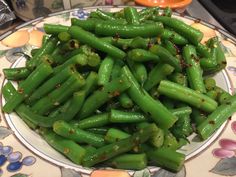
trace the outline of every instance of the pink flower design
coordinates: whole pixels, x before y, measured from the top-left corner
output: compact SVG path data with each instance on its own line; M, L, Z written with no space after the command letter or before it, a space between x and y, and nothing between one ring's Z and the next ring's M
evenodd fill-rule
M108 5L113 5L113 0L105 0L105 4Z
M235 155L236 149L236 142L235 140L227 139L221 139L219 142L220 148L217 148L212 151L212 152L215 157L222 158L230 158L235 156L236 154ZM234 133L236 134L236 121L234 121L233 123L232 121L231 127Z

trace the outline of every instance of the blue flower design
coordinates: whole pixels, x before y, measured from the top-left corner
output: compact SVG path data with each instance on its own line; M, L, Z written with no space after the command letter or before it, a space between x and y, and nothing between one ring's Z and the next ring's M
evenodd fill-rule
M81 19L85 19L88 18L89 14L89 13L84 11L83 9L78 9L80 10L73 11L71 15L77 17Z

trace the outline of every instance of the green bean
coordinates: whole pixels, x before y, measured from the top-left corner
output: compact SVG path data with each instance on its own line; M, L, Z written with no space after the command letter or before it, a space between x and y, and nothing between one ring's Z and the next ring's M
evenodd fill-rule
M166 96L186 103L202 110L208 112L213 112L217 107L218 103L207 96L191 89L172 82L166 80L162 80L164 81L161 81L159 87L158 86L158 91L162 94Z
M176 109L171 109L172 114L178 117L187 116L189 116L192 112L192 108L188 106L184 106L186 107L174 108Z
M171 17L172 15L172 9L170 7L166 7L165 9L164 7L163 14L161 15Z
M224 122L235 112L236 108L236 95L233 96L232 96L223 104L222 104L209 115L206 120L204 120L201 124L197 126L197 130L202 139L204 139L204 140L211 136Z
M78 26L82 28L87 31L93 31L95 28L95 24L96 26L97 21L99 21L99 19L95 19L91 18L90 19L82 20L75 18L71 18L71 24L74 26Z
M141 23L139 21L139 15L136 8L132 7L126 7L125 6L124 11L125 18L129 25L130 24L137 24Z
M211 90L207 92L206 95L214 100L216 100L218 95L217 91L213 90Z
M58 35L58 39L62 42L66 42L70 40L71 38L70 34L66 31L62 32L61 31Z
M95 34L105 36L114 36L119 35L119 37L129 38L138 37L136 36L145 37L154 37L162 33L163 31L163 25L160 23L147 24L133 25L127 25L113 24L97 23L95 27Z
M109 165L116 168L120 169L124 169L141 170L147 167L147 158L145 153L141 153L143 154L124 154L111 159L111 160L108 161L108 165Z
M167 64L157 64L150 72L148 75L148 77L144 85L145 90L148 91L158 84L160 81L164 79L174 71L174 69L171 65Z
M176 117L171 114L169 110L162 105L158 100L154 100L145 90L141 89L140 85L139 85L130 71L127 66L126 66L122 68L122 72L128 79L131 85L130 87L127 91L128 94L131 98L143 111L151 116L155 123L162 128L169 128L174 124L177 119Z
M48 129L42 129L41 128L40 133L47 142L47 143L67 157L75 163L79 165L80 165L82 160L84 157L86 153L85 149L76 143L74 141L63 138L62 137L57 135L52 131Z
M109 128L105 127L95 127L97 128L92 128L86 129L86 131L97 134L104 135L104 137L107 132Z
M161 99L162 104L168 109L173 109L175 105L174 106L175 102L175 101L167 97L165 97Z
M69 66L71 65L75 65L77 64L83 66L87 65L88 63L88 57L84 54L80 54L76 55L72 57L64 63L63 64L58 66L54 68L54 73L57 73Z
M216 86L216 81L211 77L207 77L209 78L205 78L204 81L205 86L207 91L209 91L213 90Z
M32 49L30 53L32 57L41 49L39 48L34 48L36 49ZM42 45L43 45L43 44L42 43Z
M96 127L102 127L108 124L109 122L109 118L108 113L101 113L103 114L98 114L79 121L75 120L69 123L74 127L82 129L94 128L94 127L98 128Z
M14 87L11 82L8 81L3 87L2 90L2 94L5 100L7 101L16 93L16 89ZM24 117L20 117L31 129L35 130L37 128L37 124L36 126L35 124ZM18 110L18 106L15 110L18 115L21 115L19 114L20 112Z
M211 57L210 50L211 49L207 47L207 46L200 43L197 43L196 48L196 50L199 55L200 56L204 58L208 58Z
M180 60L177 58L173 56L172 55L168 50L158 45L156 45L152 46L149 50L151 50L149 51L157 55L163 63L167 63L174 67L176 71L181 71L182 69L180 64Z
M148 160L149 160L153 163L152 164L163 167L164 168L168 169L175 172L180 171L183 166L185 159L185 155L175 151L168 148L165 148L161 147L163 148L158 148L154 150L150 151L147 152Z
M200 92L201 93L206 93L206 89L204 83L202 75L202 71L199 62L199 58L197 57L195 47L191 45L186 45L183 49L183 57L187 65L187 67L186 69L188 81L190 85L190 89L191 87L192 89Z
M193 133L193 129L191 124L191 120L189 115L186 115L179 117L178 121L176 123L171 129L172 134L178 139L183 138L185 139L187 137L191 134Z
M165 48L174 56L178 55L179 51L179 50L176 45L172 42L168 40L164 40L162 44L163 47Z
M220 104L226 103L229 97L230 99L231 95L227 92L221 88L217 86L215 86L214 91L217 92L217 100L219 103Z
M178 20L179 19L163 16L156 16L152 18L154 19L152 20L156 21L161 22L166 26L170 27L171 28L178 33L184 37L190 42L194 44L196 44L200 42L203 37L203 33L200 31L186 24L182 21Z
M142 49L134 49L132 50L131 50L127 53L128 59L132 60L136 62L143 62L152 61L159 62L160 60L158 56L146 50Z
M72 99L71 97L69 100L68 100L62 105L56 108L52 111L49 113L48 117L52 117L53 118L57 116L62 113L65 113L71 105Z
M11 112L18 106L43 82L53 71L51 67L48 63L41 63L27 78L27 79L20 83L17 91L14 95L3 107L3 111L9 113Z
M183 86L187 87L188 83L187 78L187 76L182 73L174 72L168 76L168 79L173 82L177 83Z
M126 77L122 76L120 77L115 79L105 85L104 86L102 89L95 91L92 95L88 97L79 113L79 118L81 119L85 118L89 116L101 106L113 97L120 95L120 93L121 93L130 87L130 85Z
M193 122L193 124L194 122L196 126L200 125L207 117L205 113L195 108L193 108L192 111L191 118Z
M98 85L103 85L109 82L110 80L111 73L113 68L114 61L113 58L112 58L108 56L107 56L102 62L99 68L98 73Z
M131 135L119 129L114 128L110 128L107 132L104 138L106 142L111 143L113 143L129 137L131 136Z
M131 98L130 100L130 97L125 93L123 93L118 97L120 105L124 108L129 108L133 107L134 103L133 102Z
M47 117L39 115L35 113L27 106L23 104L22 104L16 108L16 112L21 116L23 120L27 120L38 126L45 127L52 127L52 126L55 121L61 120L68 121L72 119L78 111L79 111L84 99L84 92L77 92L79 93L74 93L73 97L69 105L66 110L66 112L60 112L52 117Z
M75 26L71 26L69 29L69 32L73 38L77 39L82 43L84 43L90 45L90 46L107 53L110 56L118 59L122 59L124 58L126 54L124 52L108 43L102 41L91 33L86 31L79 27Z
M167 131L166 133L165 131L163 146L161 147L166 148L168 148L173 150L177 150L178 146L179 146L178 143L178 142L175 136L169 131ZM173 128L173 130L175 130L174 127L176 127L176 125L179 120L178 120L174 126L172 127L171 126L171 130ZM178 126L177 128L179 128Z
M91 71L87 78L86 77L86 81L85 85L80 89L85 91L85 95L87 96L94 91L97 85L98 81L98 74L95 72Z
M148 141L148 143L152 145L154 147L158 148L162 146L164 142L164 131L156 126L157 125L153 123L151 124L146 122L142 122L138 124L137 125L137 129L140 129L138 130L146 128L149 126L151 126L153 129L153 133Z
M112 109L109 117L109 121L113 123L135 123L140 122L147 121L146 117L142 114L137 112L126 112L118 110Z
M96 147L100 147L105 145L105 143L104 138L102 138L96 135L97 134L90 133L78 128L75 128L69 124L65 122L60 120L61 121L56 121L53 125L53 131L57 134L71 140L73 140L79 143L86 143Z
M65 80L69 78L70 75L76 71L74 67L72 66L68 66L63 70L59 72L53 76L45 82L38 88L33 92L31 96L25 101L29 104L35 103L34 102L37 100L41 98L57 87L61 85L58 84L60 84L65 81Z
M3 71L4 75L8 80L12 80L16 81L24 79L26 79L30 74L32 72L25 67L20 67L18 68L4 68Z
M32 107L32 110L36 113L42 115L47 113L54 108L62 103L67 99L79 88L85 84L85 81L83 77L78 73L74 73L64 82L63 82L61 86L53 91L47 95L38 100Z
M40 48L30 60L26 62L26 67L31 70L32 70L42 62L42 57L47 54L51 54L55 48L58 41L56 38L50 38L47 43Z
M48 34L57 35L62 32L66 32L70 29L68 28L70 27L61 25L48 24L44 24L44 31Z
M42 41L42 45L40 46L43 46L47 43L50 38L50 36L46 34L44 34L43 37Z
M181 45L186 45L188 42L188 40L174 31L172 30L168 30L170 29L165 28L162 34L160 35L161 39L168 40L174 43L174 44Z
M226 103L231 96L228 92L225 91L223 92L219 95L218 96L218 100L219 104L223 104Z
M131 60L126 61L128 62L129 67L132 71L132 72L137 80L141 85L143 85L147 79L147 72L146 68L142 63L134 62Z
M106 145L98 149L97 150L96 152L89 154L83 159L83 163L81 163L85 166L90 167L100 162L107 160L123 153L127 152L131 150L136 146L148 140L153 131L151 128L145 128L147 129L143 129L129 137L108 145Z

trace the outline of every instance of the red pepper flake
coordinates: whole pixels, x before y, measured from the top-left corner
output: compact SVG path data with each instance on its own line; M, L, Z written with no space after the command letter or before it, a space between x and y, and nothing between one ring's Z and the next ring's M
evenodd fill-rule
M106 154L105 153L101 155L99 159L102 160L106 160L107 158Z
M61 84L57 84L56 87L56 88L60 88Z
M120 92L118 91L114 91L112 94L113 97L119 96L120 94Z
M75 132L75 130L73 128L69 130L69 134L74 134Z
M232 117L230 117L227 119L231 121L232 119Z
M210 124L214 125L215 123L215 121L211 121L213 120L209 121L209 125Z
M69 148L64 148L63 151L64 154L68 154L70 152Z
M23 94L24 92L23 88L19 88L18 91L18 93Z

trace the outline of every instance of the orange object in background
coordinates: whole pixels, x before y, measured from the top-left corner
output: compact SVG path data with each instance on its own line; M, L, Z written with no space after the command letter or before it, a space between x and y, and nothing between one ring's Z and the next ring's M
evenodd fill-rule
M91 177L130 177L130 176L126 171L120 170L96 170L92 172Z
M179 12L183 12L186 8L192 1L193 0L135 0L135 3L145 6L151 7L156 6L158 6L162 8L166 7L170 7L170 8L175 10Z

